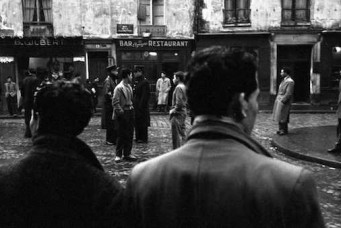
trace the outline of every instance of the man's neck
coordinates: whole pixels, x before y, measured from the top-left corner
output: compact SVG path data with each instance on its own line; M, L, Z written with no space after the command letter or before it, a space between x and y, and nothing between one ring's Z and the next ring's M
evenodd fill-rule
M128 79L127 78L123 78L125 79L122 79L122 83L125 85L129 85Z

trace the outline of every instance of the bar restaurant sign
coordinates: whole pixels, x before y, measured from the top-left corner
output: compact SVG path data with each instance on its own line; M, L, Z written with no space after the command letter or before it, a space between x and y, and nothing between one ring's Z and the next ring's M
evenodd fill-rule
M129 39L119 39L117 43L119 48L132 48L136 49L157 48L185 48L189 47L191 41L187 40L165 39L160 40L158 39L146 39L139 40Z

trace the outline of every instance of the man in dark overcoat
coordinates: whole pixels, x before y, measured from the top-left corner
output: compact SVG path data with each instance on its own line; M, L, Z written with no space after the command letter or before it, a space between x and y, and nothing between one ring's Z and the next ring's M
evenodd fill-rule
M115 121L112 119L113 113L112 99L114 90L118 83L117 80L118 80L117 75L118 77L118 67L115 65L111 65L106 68L108 73L108 75L104 82L103 86L104 94L104 99L103 112L105 125L106 133L106 144L109 145L114 145L116 144L117 136L117 130L115 125Z
M48 82L37 92L35 100L35 113L31 121L33 137L33 146L23 158L13 163L1 167L0 172L0 227L118 227L120 222L121 200L122 188L118 182L106 172L88 145L77 137L89 123L92 114L91 95L79 85L69 82L59 81L52 83Z
M33 108L34 94L36 90L40 83L35 74L34 74L29 71L28 71L24 73L26 74L26 76L23 81L21 89L21 94L23 102L23 107L25 111L24 113L25 121L25 132L24 137L27 138L33 137L29 126L32 110Z
M135 71L135 86L134 99L135 121L135 139L137 143L147 143L148 141L148 128L150 125L149 99L150 97L150 88L148 80L144 77L143 71L144 70L140 68L136 68Z

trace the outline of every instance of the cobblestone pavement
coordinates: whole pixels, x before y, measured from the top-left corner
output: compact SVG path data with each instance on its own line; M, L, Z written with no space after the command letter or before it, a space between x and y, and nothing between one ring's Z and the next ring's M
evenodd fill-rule
M271 114L265 113L259 113L253 136L257 140L271 152L276 159L283 160L296 165L302 166L312 171L316 180L320 198L322 210L328 228L341 227L341 170L332 168L318 164L302 161L288 157L278 152L275 148L271 146L271 137L277 129L277 124L271 121ZM107 146L104 144L105 134L105 130L100 129L100 117L94 117L91 121L89 125L79 137L87 142L94 151L107 171L118 179L123 186L132 168L136 163L124 162L117 164L114 161L114 146ZM27 139L22 139L24 126L23 119L0 119L0 164L16 159L24 155L31 146L31 141ZM149 138L150 140L148 144L134 144L133 153L140 158L139 162L170 151L171 149L170 126L168 116L162 115L153 115L151 119L151 126L149 130ZM292 114L289 129L302 127L332 125L336 124L335 114ZM190 127L187 121L188 128Z

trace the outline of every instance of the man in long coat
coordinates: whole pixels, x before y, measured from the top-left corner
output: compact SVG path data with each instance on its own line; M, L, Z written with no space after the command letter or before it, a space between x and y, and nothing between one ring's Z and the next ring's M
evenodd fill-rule
M117 85L118 67L115 65L111 65L106 68L108 73L108 75L104 82L103 88L104 92L104 97L103 114L105 124L106 132L106 144L109 145L114 145L116 144L117 136L117 130L115 124L115 123L112 118L113 114L112 98L114 93L114 90Z
M144 77L143 73L143 69L139 68L138 68L136 69L135 70L135 87L134 98L135 120L135 139L137 143L147 143L148 141L148 128L150 125L149 101L150 95L150 89L148 80Z
M35 74L33 74L29 71L26 72L26 77L24 78L21 90L21 94L23 98L23 107L25 111L24 115L25 117L25 125L26 127L24 137L28 138L32 137L32 135L29 125L31 117L31 113L33 108L34 98L34 94L36 90L40 83Z
M334 147L334 148L326 150L328 151L326 152L337 154L341 154L341 79L339 82L339 93L338 102L338 106L336 114L338 119L337 129L337 141ZM341 69L339 73L341 77Z
M293 100L294 86L294 82L290 75L290 69L286 68L282 68L280 74L281 74L282 82L281 82L279 87L277 96L274 104L273 111L273 120L279 123L279 129L276 133L279 135L284 135L288 134L288 125L291 106Z
M156 86L157 98L157 102L160 113L161 111L165 112L167 107L168 102L168 98L169 92L171 88L171 82L169 78L167 78L165 72L163 72L162 71L161 76L157 81Z

